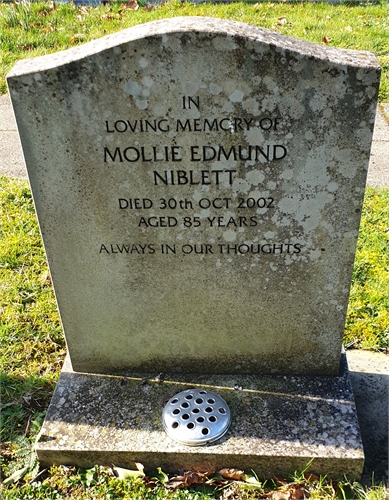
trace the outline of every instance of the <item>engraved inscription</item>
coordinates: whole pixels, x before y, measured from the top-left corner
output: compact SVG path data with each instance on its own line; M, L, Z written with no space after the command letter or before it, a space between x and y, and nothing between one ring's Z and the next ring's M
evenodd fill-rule
M150 170L150 185L161 188L179 189L183 187L222 189L231 189L240 178L239 168L230 168L226 165L246 162L260 170L283 160L288 154L287 146L280 141L279 133L282 117L265 114L260 116L185 117L173 119L166 117L161 118L147 117L139 119L123 118L104 121L104 129L109 138L113 134L124 139L126 144L111 142L103 146L103 163L112 168L129 165L133 168L144 168L155 163L160 168ZM215 230L221 229L243 231L266 226L265 216L277 207L277 201L271 193L261 196L242 196L232 191L230 196L215 196L192 199L177 196L163 197L138 197L132 193L117 198L116 203L120 214L128 214L128 223L139 229L151 231L169 229L178 231ZM99 254L144 255L162 254L167 255L276 255L299 254L304 246L296 241L268 242L265 237L265 243L249 244L236 244L220 242L204 243L186 243L178 245L174 243L101 243ZM181 96L182 110L187 111L200 110L200 96ZM198 144L199 133L205 134L204 139L210 134L218 133L220 142L224 136L226 142ZM266 135L260 143L249 144L244 133L256 130ZM141 145L143 134L155 134L166 139L161 143ZM197 138L194 144L180 144L180 137L186 134ZM228 137L232 134L237 137L237 143L228 145ZM169 143L167 136L174 132L174 143Z

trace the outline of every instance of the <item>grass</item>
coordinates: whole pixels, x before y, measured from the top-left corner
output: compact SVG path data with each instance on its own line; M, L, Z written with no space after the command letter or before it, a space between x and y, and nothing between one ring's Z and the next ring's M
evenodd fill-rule
M111 467L96 466L90 469L79 469L56 466L45 472L44 476L20 487L14 486L2 491L4 500L26 500L35 499L44 500L53 499L96 500L117 499L132 500L136 499L155 500L208 500L212 499L227 500L237 499L244 500L264 499L275 500L297 500L309 498L313 500L347 499L360 500L389 500L389 492L384 485L374 486L367 489L356 483L351 483L347 481L335 482L325 478L297 472L288 477L279 476L267 481L259 481L254 473L244 474L238 470L239 480L226 480L218 474L207 475L201 483L201 475L191 474L170 478L159 469L154 477L149 478L141 477L122 478L115 475ZM189 486L177 487L178 483L189 477L197 481ZM137 471L125 471L128 473Z
M389 245L389 189L376 190L368 189L365 195L363 215L359 236L347 317L344 341L345 345L352 344L365 349L387 349L389 332L389 300L387 291L389 282L388 251Z
M356 484L335 483L323 478L308 478L297 474L280 482L261 483L251 475L242 480L221 485L208 478L208 483L173 491L166 489L163 474L148 487L144 478L118 479L109 467L96 467L88 471L65 467L54 467L47 471L39 472L39 466L32 452L32 447L42 422L65 355L65 346L48 270L36 220L31 194L26 180L0 178L0 259L1 319L0 336L2 348L1 366L2 416L1 436L3 461L2 470L5 477L13 476L17 484L4 485L0 491L5 499L56 498L95 499L115 498L186 499L218 498L224 492L229 491L232 498L261 498L274 489L292 492L292 488L305 488L313 498L366 498L373 500L382 500L389 497L384 487L365 489ZM368 188L366 193L345 334L345 343L355 343L359 346L380 350L388 349L388 337L389 327L387 286L389 274L385 252L389 231L389 190ZM199 491L200 486L207 491Z
M163 18L179 16L205 16L216 17L244 22L259 26L294 37L325 45L341 48L370 51L375 53L383 69L379 98L381 102L389 101L389 17L387 1L339 4L305 2L285 3L258 3L252 4L239 2L223 4L207 3L194 4L180 2L175 0L154 8L149 6L135 10L130 6L134 3L113 3L107 6L91 7L76 7L72 4L60 4L36 2L8 3L0 3L0 44L2 48L0 58L0 93L6 93L5 77L17 60L55 52L139 24Z
M0 187L1 211L0 241L1 303L1 314L0 337L3 349L1 378L2 402L9 405L2 410L2 417L6 424L1 431L1 440L5 441L20 433L29 434L28 428L46 408L56 382L58 372L64 359L65 348L49 274L42 246L31 195L27 181L13 181L8 179L2 181Z

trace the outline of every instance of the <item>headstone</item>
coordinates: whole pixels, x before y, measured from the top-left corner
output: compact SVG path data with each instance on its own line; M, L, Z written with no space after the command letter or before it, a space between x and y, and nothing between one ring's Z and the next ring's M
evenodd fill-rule
M317 46L244 24L207 18L175 18L141 25L64 52L19 62L7 78L73 370L77 372L123 375L136 372L197 374L272 374L339 378L341 346L371 143L379 81L379 67L373 54Z

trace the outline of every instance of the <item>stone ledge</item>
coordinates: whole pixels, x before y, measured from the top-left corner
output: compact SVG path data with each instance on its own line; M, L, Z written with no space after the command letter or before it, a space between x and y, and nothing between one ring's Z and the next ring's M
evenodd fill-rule
M123 377L77 373L72 371L68 358L65 363L36 446L38 457L44 467L53 464L71 464L82 467L89 467L95 464L112 465L134 468L134 461L142 462L148 471L160 466L164 471L193 470L214 470L224 467L235 467L255 471L259 477L268 477L274 473L301 470L313 458L310 471L337 479L346 474L349 480L359 480L363 469L364 457L354 401L348 375L345 356L342 356L343 371L339 377L265 376L166 375L163 382L156 380L154 376L134 375ZM161 414L166 401L177 392L197 385L221 395L230 406L232 417L231 429L221 440L206 446L188 447L175 442L167 436L162 427Z

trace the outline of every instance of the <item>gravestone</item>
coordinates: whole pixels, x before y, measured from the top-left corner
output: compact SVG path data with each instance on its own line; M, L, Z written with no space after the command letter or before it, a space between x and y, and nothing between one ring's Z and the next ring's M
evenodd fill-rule
M239 465L255 467L264 452L257 439L265 439L266 463L271 440L275 468L317 455L316 464L331 467L320 453L327 440L338 471L358 475L363 459L354 408L345 370L341 365L341 346L373 129L380 70L373 54L322 47L235 22L204 18L176 18L141 25L61 53L19 62L7 77L41 230L72 365L64 370L38 448L42 460L75 460L74 453L83 464L105 459L118 439L127 446L115 463L141 458L157 464L162 449L173 450L170 439L161 434L157 423L162 400L179 388L198 382L220 388L242 419L232 425L230 436L211 449L178 451L169 463L188 466L214 464L208 454L233 461L247 448L251 459ZM115 427L101 451L81 456L80 449L91 452L88 438L79 436L78 418L101 443L102 434L92 426ZM335 401L334 407L317 407L296 452L297 421L313 412L314 399ZM97 418L96 400L108 402L114 408L113 393L127 408L112 425L112 411ZM142 374L175 373L161 385L159 380L142 385ZM255 422L248 431L242 405L246 396ZM110 385L125 377L127 399ZM299 405L303 399L305 403L286 417L281 407ZM284 375L289 381L282 391L275 375ZM346 425L355 430L344 437L339 426ZM75 435L73 452L59 448L70 443ZM89 408L86 416L78 415L80 405ZM277 393L283 393L288 402L279 403ZM266 423L257 436L258 419ZM55 426L65 421L67 432ZM138 428L137 418L147 422ZM273 399L262 405L269 393ZM140 438L137 450L130 448ZM108 374L92 378L86 374Z

